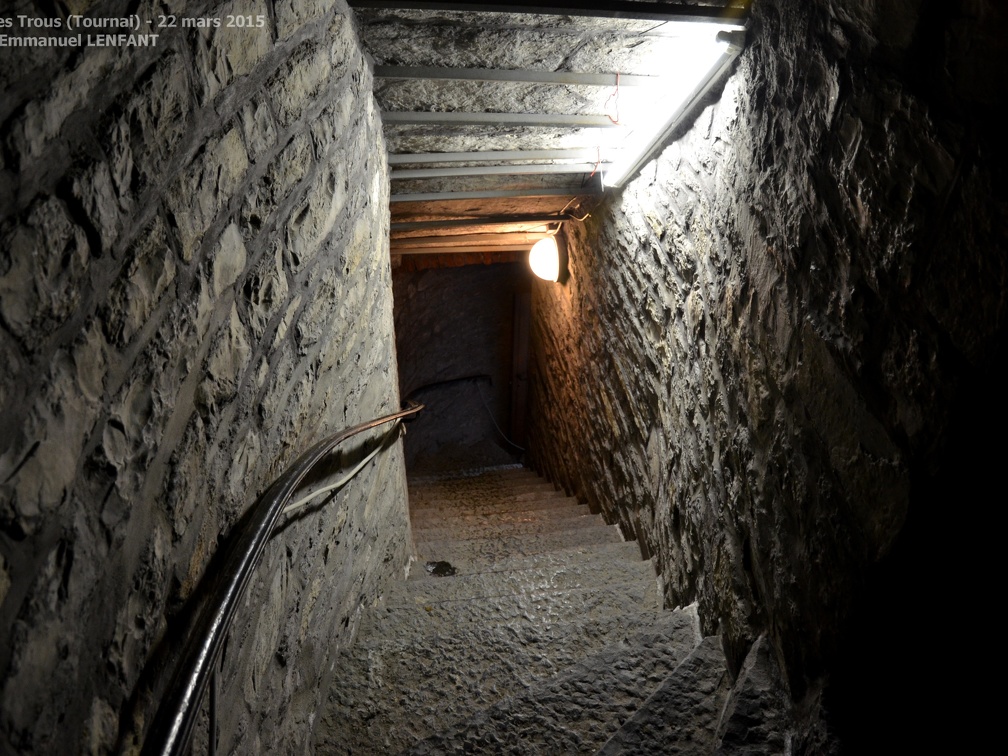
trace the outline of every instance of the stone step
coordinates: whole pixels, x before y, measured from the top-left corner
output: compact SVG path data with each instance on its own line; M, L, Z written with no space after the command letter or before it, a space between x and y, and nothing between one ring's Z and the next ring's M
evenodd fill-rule
M560 567L571 564L591 563L596 561L633 563L642 561L637 542L607 542L607 543L576 546L525 555L519 554L505 554L496 559L460 560L453 561L443 558L443 553L428 552L429 558L421 558L419 564L413 566L409 575L410 581L443 579L433 576L426 568L426 562L448 563L458 576L469 574ZM448 542L448 548L455 542Z
M386 605L393 606L415 603L429 603L467 600L477 598L605 586L611 583L623 583L636 580L656 581L652 561L607 561L600 559L576 559L566 562L559 560L552 561L543 560L520 569L510 569L475 572L442 577L427 576L420 579L397 582L386 592Z
M606 755L660 753L672 756L689 756L714 753L719 743L717 733L720 717L732 685L719 637L705 638L676 668L606 743L597 753Z
M601 515L591 515L585 509L572 514L566 513L554 516L529 516L526 520L517 522L457 523L448 522L439 526L426 526L422 524L412 529L415 541L469 540L474 539L505 538L549 533L568 532L588 528L604 527L605 523Z
M509 467L460 476L410 480L412 531L418 560L408 579L391 587L381 601L363 614L355 647L339 655L340 672L316 728L317 751L338 754L506 752L520 754L594 753L607 742L701 641L696 606L675 612L662 612L660 587L651 562L641 560L637 544L624 542L619 531L525 469ZM435 575L424 569L427 561L442 563Z
M546 485L552 487L550 483L533 471L520 468L493 468L468 474L453 474L433 476L411 477L408 482L409 492L441 490L450 494L460 491L468 492L476 490L485 491L498 491L509 487L533 484Z
M617 643L609 645L563 672L538 682L479 712L467 720L428 737L405 752L413 755L485 753L548 754L594 754L603 746L697 646L701 641L695 605L684 610L666 613L670 625L662 631L651 630L634 634ZM641 753L664 753L660 749Z
M559 549L610 543L624 543L618 527L605 525L591 528L581 528L576 530L511 536L506 538L477 538L461 540L451 539L414 539L420 567L427 561L445 560L451 563L476 566L495 562L510 557L528 556L545 553Z
M437 528L502 530L511 525L539 523L545 524L554 523L560 525L568 520L593 516L588 508L564 500L565 505L540 508L530 508L521 505L505 510L484 512L475 511L452 513L439 510L410 514L413 530L422 530Z
M505 481L472 480L468 481L454 481L435 484L417 485L409 482L408 487L410 497L415 496L421 499L464 499L476 496L507 496L513 494L540 493L561 493L552 483L532 473Z
M562 492L552 491L530 492L508 496L488 497L472 500L433 498L426 500L410 499L410 514L420 514L431 511L443 512L456 514L507 511L513 509L546 509L567 506L580 506L576 498L565 496Z
M390 626L381 638L371 638L342 656L338 663L343 672L330 695L330 702L320 728L328 734L324 739L338 741L352 753L397 752L458 723L506 697L518 693L578 663L582 658L641 631L667 632L671 614L651 610L622 615L584 616L576 621L543 625L515 621L508 623L487 623L453 627L450 633L430 633L412 637Z
M588 614L601 616L661 609L661 602L656 579L588 587L536 590L529 593L424 602L413 600L392 605L382 602L365 613L361 620L359 638L365 638L374 633L384 633L387 626L400 626L401 632L417 635L424 633L449 633L454 626L466 627L473 623L504 623L519 620L529 623L573 622Z

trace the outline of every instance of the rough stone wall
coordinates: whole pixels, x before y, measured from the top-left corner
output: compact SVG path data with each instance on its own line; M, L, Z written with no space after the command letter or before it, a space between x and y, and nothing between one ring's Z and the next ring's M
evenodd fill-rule
M406 465L412 471L432 470L434 466L451 469L476 468L484 465L513 463L520 451L503 439L494 422L507 434L510 420L514 298L519 291L528 291L530 275L525 262L415 270L397 268L393 273L397 346L401 393L425 404L425 412L409 424L405 444Z
M251 28L161 29L156 45L143 48L3 48L0 69L0 569L0 750L27 753L106 752L128 731L134 702L141 729L150 722L150 705L137 691L141 674L204 573L218 543L252 501L298 453L329 433L398 408L388 244L387 167L370 75L344 2L235 0L172 3L177 19L245 15L264 22ZM224 656L221 743L226 752L304 752L334 652L352 639L360 609L407 560L409 536L401 446L395 445L325 509L296 518L271 543L237 619ZM94 18L122 17L137 7L127 2L72 3ZM20 14L52 19L51 3L18 3Z
M1005 98L1007 14L993 3L891 3L755 0L747 47L720 98L632 182L581 225L567 225L571 279L564 287L537 283L533 291L532 461L538 469L587 500L657 557L669 606L699 600L706 632L721 631L735 664L761 628L769 632L796 699L810 702L836 653L844 623L878 560L889 552L909 513L942 521L947 532L962 533L924 489L931 466L940 466L954 401L1003 360L1007 273L1005 156L994 110ZM939 535L928 547L952 561L979 545L945 541ZM1005 406L1003 396L990 395L986 412ZM879 632L879 643L902 643Z

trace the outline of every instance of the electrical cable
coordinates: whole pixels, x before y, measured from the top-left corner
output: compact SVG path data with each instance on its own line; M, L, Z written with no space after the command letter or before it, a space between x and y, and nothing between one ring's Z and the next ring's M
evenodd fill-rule
M514 448L523 453L527 450L511 441L498 425L495 418L484 397L481 389L477 382L477 391L484 406L494 426L504 441Z
M612 123L616 125L622 125L619 119L618 103L620 86L620 74L617 70L616 75L616 86L614 90L607 99L604 106L607 116ZM609 114L609 105L610 101L613 101L613 109L615 113L615 118Z

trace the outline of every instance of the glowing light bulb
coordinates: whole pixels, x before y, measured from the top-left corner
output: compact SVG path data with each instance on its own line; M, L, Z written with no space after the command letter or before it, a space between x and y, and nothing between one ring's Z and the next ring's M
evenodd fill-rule
M533 273L544 280L553 281L558 281L560 274L560 263L558 245L553 237L546 237L535 243L529 252L529 263Z

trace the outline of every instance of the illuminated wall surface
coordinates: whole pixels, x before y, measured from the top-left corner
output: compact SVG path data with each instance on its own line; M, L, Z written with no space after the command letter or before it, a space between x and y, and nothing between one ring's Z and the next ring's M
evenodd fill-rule
M1003 455L1007 160L998 113L1006 98L1008 17L993 0L967 3L754 0L744 47L727 82L622 189L609 192L584 222L564 224L569 277L533 285L529 463L605 516L657 560L667 607L698 601L704 632L720 634L735 672L754 639L766 634L796 704L796 752L815 752L837 732L857 752L954 736L971 751L959 714L974 707L973 659L951 660L933 673L910 650L923 634L962 638L989 625L991 561ZM326 434L398 407L401 382L395 347L386 150L368 66L344 2L178 2L171 17L111 0L103 3L22 4L0 12L0 751L20 753L106 752L124 746L151 716L148 677L216 547L254 498L300 450ZM259 567L225 652L221 748L228 752L306 752L336 652L354 639L361 613L403 569L411 552L403 456L397 446L325 511L293 521ZM406 291L429 274L399 278ZM419 310L412 323L437 323Z
M957 715L972 706L944 691L969 687L967 670L944 671L936 693L908 640L923 629L960 580L987 573L992 544L979 525L1005 442L989 434L1006 416L999 386L1005 353L1005 154L993 114L1005 97L1005 14L992 6L873 10L869 3L756 3L744 53L717 103L706 109L687 133L567 236L571 280L563 287L537 283L533 290L532 464L601 511L658 559L669 607L698 599L706 632L722 632L728 649L745 650L756 633L768 630L795 696L824 701L856 754L957 737ZM945 718L921 730L921 711L938 706ZM820 700L822 670L832 666L834 685Z
M152 714L141 675L157 657L159 640L179 632L176 618L218 545L252 501L301 450L324 435L399 408L388 245L387 166L369 75L345 8L325 3L270 4L180 5L175 29L158 29L158 16L142 17L139 33L159 33L153 46L56 49L2 46L3 164L0 243L0 480L0 594L3 598L1 751L56 753L110 750L130 727L131 711L148 723ZM293 520L260 563L225 650L221 694L230 701L221 724L221 749L247 753L309 750L312 716L338 649L354 635L361 609L405 563L410 542L401 451L397 446L325 511ZM231 12L266 19L262 27L195 30L182 26L184 16L226 19ZM115 18L127 5L90 7L93 18ZM22 39L44 38L16 22L2 33ZM22 3L27 15L48 19L51 14Z

